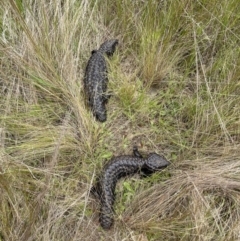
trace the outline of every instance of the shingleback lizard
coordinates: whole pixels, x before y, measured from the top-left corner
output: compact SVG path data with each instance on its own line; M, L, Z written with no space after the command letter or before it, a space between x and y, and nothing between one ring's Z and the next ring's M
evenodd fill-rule
M84 79L84 88L86 95L88 104L92 110L94 115L98 121L102 122L106 121L107 117L106 108L105 106L108 100L109 96L106 94L108 81L107 72L107 66L105 56L112 56L118 43L118 39L114 39L106 41L102 44L98 50L93 50L90 58L87 64Z
M159 155L155 153L151 153L144 159L135 146L133 152L133 156L125 155L116 157L109 161L105 167L102 173L95 186L91 188L91 193L100 200L101 205L100 212L99 221L103 229L110 229L114 221L113 218L113 208L115 197L115 189L117 181L122 177L136 173L141 172L146 175L148 175L152 173L160 170L166 167L170 164L164 157Z

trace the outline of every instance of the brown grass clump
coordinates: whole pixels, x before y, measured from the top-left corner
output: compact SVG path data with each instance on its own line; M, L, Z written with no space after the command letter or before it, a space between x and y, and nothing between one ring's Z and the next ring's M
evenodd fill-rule
M239 174L240 168L239 151L234 148L231 156L221 157L213 160L201 159L193 161L185 161L172 169L176 169L171 172L171 178L164 182L153 186L147 190L137 195L134 201L127 209L124 213L123 218L125 225L133 229L144 230L154 237L168 240L238 240L239 236L240 212Z

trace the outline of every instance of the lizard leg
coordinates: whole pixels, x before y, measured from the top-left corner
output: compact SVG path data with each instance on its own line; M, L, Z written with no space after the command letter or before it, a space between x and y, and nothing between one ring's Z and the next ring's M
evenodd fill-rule
M143 156L139 153L138 148L139 147L135 146L133 148L133 155L136 157L143 158Z

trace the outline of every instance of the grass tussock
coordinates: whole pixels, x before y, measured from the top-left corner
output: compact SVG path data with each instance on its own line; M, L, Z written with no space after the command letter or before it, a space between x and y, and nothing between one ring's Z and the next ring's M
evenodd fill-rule
M183 162L177 166L178 170L171 172L171 177L163 183L155 185L149 189L137 194L133 204L132 202L125 212L122 219L126 226L136 229L142 229L146 231L149 237L171 240L197 240L201 237L201 240L219 240L238 239L239 231L239 186L239 172L240 163L237 157L231 156L231 158L227 157L223 157L209 161L202 159L196 160L195 162L189 161Z
M239 78L240 74L239 23L239 0L191 1L187 0L175 1L126 1L67 1L4 0L0 2L0 187L0 240L178 240L238 240L240 236L240 182L239 178L240 110L239 105L240 97ZM89 194L90 188L105 162L114 155L131 154L133 145L138 145L143 153L156 152L164 154L173 164L168 169L145 179L133 178L122 181L117 188L115 224L112 230L105 232L99 227L97 205ZM85 103L82 83L85 67L92 50L98 48L101 43L110 38L119 38L119 47L109 62L109 92L112 96L107 106L108 120L104 123L96 122Z

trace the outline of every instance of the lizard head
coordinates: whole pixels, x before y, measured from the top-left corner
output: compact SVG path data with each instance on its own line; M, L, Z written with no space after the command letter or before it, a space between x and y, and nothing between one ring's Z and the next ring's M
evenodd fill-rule
M105 42L100 46L99 51L107 55L108 56L114 55L113 54L115 51L116 45L118 44L118 40L116 39L112 39L110 40L109 40Z
M164 168L168 166L169 164L170 166L170 163L166 158L162 156L157 154L158 153L150 153L147 158L146 161L146 165L148 169L152 171L156 171Z

